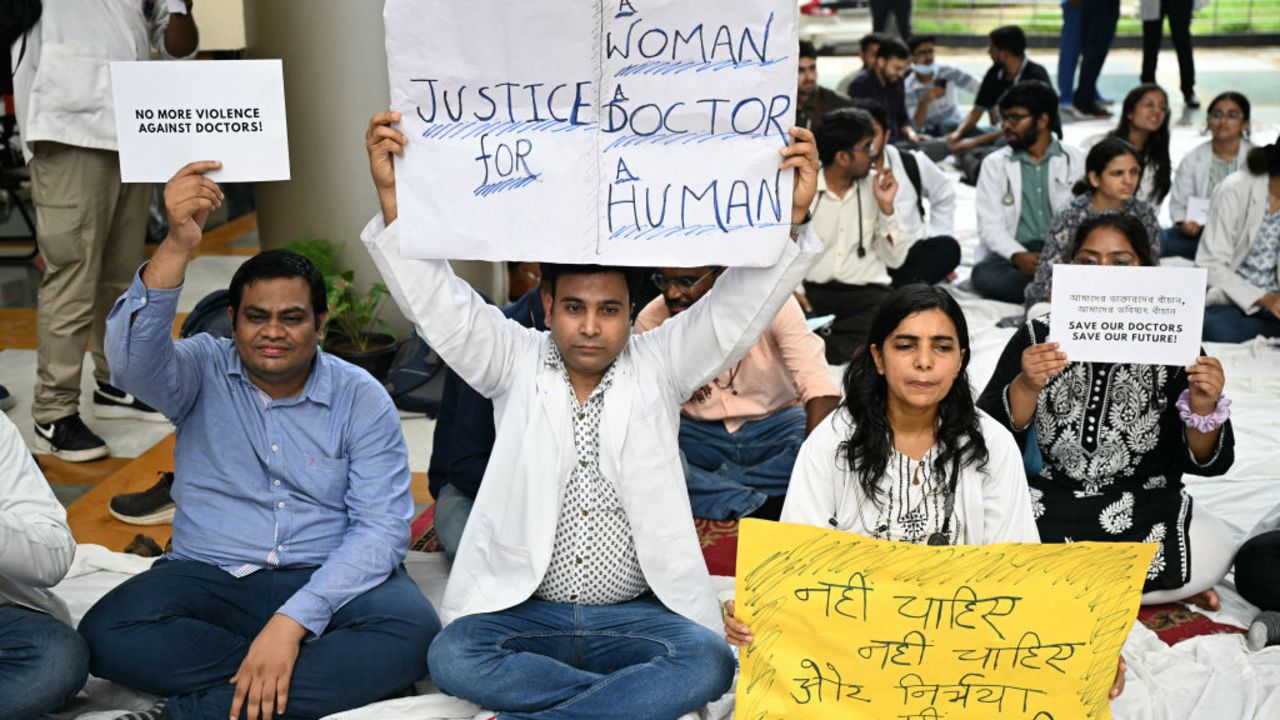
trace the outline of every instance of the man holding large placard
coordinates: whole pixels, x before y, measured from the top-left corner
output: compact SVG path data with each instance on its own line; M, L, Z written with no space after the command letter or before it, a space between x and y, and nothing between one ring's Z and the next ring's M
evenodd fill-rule
M142 261L151 186L121 184L108 64L113 60L149 60L153 46L165 60L192 56L197 48L197 30L189 11L193 0L175 4L186 12L173 12L174 3L119 0L89 3L45 2L42 17L25 38L25 52L17 62L14 77L17 117L31 174L33 198L37 215L37 243L46 265L38 296L37 380L32 411L37 446L67 461L82 462L107 456L107 445L79 417L81 375L86 344L92 344L95 380L94 406L97 417L136 417L164 422L163 416L112 385L103 345L106 315L114 299L127 289L132 273Z
M629 314L635 294L620 267L543 265L542 298L550 333L536 332L508 320L456 277L445 260L411 260L403 257L394 157L410 140L395 127L401 114L389 111L373 117L365 140L382 209L362 235L394 298L441 357L475 390L495 401L495 445L458 551L442 608L447 625L428 657L433 679L441 689L491 709L535 717L549 716L673 718L723 695L733 676L733 657L716 632L720 625L715 596L699 546L676 447L680 404L750 349L789 296L818 250L818 241L803 225L816 188L817 154L809 131L792 128L780 168L794 171L792 238L773 267L728 269L702 301L648 334L629 336Z

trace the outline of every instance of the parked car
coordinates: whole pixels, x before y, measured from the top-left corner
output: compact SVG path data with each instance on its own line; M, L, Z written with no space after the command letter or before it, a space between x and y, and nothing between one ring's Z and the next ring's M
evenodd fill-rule
M868 0L801 0L799 7L799 38L813 43L820 54L856 54L858 50L858 40L870 30Z

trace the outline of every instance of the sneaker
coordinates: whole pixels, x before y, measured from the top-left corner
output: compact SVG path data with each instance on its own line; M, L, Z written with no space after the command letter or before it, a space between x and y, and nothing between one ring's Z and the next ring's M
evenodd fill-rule
M173 522L176 506L171 496L171 490L174 477L174 472L165 472L160 474L159 480L150 488L142 492L117 494L109 502L109 511L114 517L123 522L134 525L155 525Z
M1095 103L1091 105L1075 104L1074 106L1076 110L1090 119L1097 118L1099 119L1112 117L1112 113L1100 105Z
M1280 644L1280 612L1266 611L1259 614L1250 625L1247 635L1247 643L1250 649L1257 651L1269 646Z
M116 716L115 720L172 720L173 716L167 709L167 699L161 699L155 703L152 707L144 711L128 713Z
M1201 107L1201 103L1194 91L1184 93L1184 104L1187 109L1198 109Z
M3 385L0 385L0 412L7 412L16 406L16 400Z
M77 413L46 424L35 422L35 444L38 450L52 454L56 457L69 462L84 462L107 457L110 452L105 441L90 430L83 422Z
M106 383L98 382L98 386L93 394L94 414L97 419L136 419L157 422L169 422L164 415L127 393Z

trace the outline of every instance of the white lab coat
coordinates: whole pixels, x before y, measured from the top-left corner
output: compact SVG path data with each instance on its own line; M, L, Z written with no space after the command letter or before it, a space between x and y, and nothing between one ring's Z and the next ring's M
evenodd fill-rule
M71 625L71 619L65 603L48 589L61 581L69 569L76 550L76 543L67 524L65 510L53 493L11 420L0 412L0 605L14 604L46 612Z
M1015 253L1025 251L1025 247L1015 239L1021 210L1022 194L1020 162L1014 157L1012 148L1006 146L988 155L983 161L977 182L975 206L978 225L979 243L974 260L980 260L988 254L997 254L1007 259ZM1074 146L1059 142L1063 154L1050 158L1048 185L1051 205L1055 215L1073 199L1072 187L1085 173L1083 152Z
M954 232L954 221L956 198L953 184L927 155L918 151L911 151L916 160L920 170L922 189L928 210L928 225L920 217L916 191L902 165L901 150L889 144L884 150L894 176L898 183L894 204L899 223L910 243L936 236L952 236Z
M117 150L115 118L109 65L113 61L148 61L153 45L162 59L174 59L163 41L170 17L165 0L155 0L152 18L145 17L141 0L95 0L91 2L64 1L44 2L41 18L28 34L25 55L14 70L15 110L27 161L32 159L32 142L53 141L78 147ZM11 57L16 62L23 42L21 38L12 46Z
M1210 198L1209 185L1210 168L1214 156L1211 141L1206 141L1196 147L1181 160L1176 169L1171 190L1169 207L1171 220L1176 223L1186 219L1188 201L1192 197ZM1237 156L1237 169L1245 167L1248 153L1255 146L1246 139L1242 139Z
M1006 542L1039 543L1040 539L1032 511L1032 502L1017 443L1007 429L984 412L978 410L980 429L990 457L984 469L962 466L956 492L955 512L962 529L961 545L983 545ZM836 529L866 536L873 536L876 512L855 474L848 469L847 462L840 453L840 444L851 437L853 425L848 411L843 407L828 416L810 435L801 447L790 481L781 517L782 521Z
M1196 265L1208 269L1208 287L1207 304L1234 304L1246 313L1254 312L1256 302L1265 294L1265 290L1252 284L1237 272L1259 231L1268 207L1268 174L1254 176L1245 168L1235 172L1222 182L1212 196L1208 221L1200 240L1195 260Z
M429 344L475 391L494 400L496 435L493 451L455 560L440 612L445 622L471 614L501 611L527 600L539 586L550 563L559 511L560 491L575 459L571 414L573 401L559 371L544 364L551 340L549 333L523 328L486 303L441 260L412 260L401 257L398 224L384 227L378 215L361 234L392 295ZM797 243L788 243L773 268L730 268L702 300L683 313L646 334L632 336L615 363L615 376L604 400L600 429L600 460L603 476L614 482L633 531L637 555L645 577L658 599L669 609L719 632L721 625L717 602L696 533L677 446L680 407L696 390L746 354L780 310L821 246L808 228Z

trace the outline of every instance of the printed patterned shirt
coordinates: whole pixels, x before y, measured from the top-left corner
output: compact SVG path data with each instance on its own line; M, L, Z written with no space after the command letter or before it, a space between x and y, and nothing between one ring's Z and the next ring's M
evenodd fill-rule
M576 460L569 478L564 482L551 562L535 597L544 601L590 605L615 604L632 600L647 592L649 588L640 566L629 521L612 481L602 474L599 457L599 430L605 394L612 384L615 368L611 366L586 401L576 406L573 415L573 426ZM570 397L574 399L573 388L562 357L553 343L544 361L547 365L560 370Z
M1280 211L1266 214L1256 237L1238 270L1238 274L1255 286L1268 292L1280 292Z

